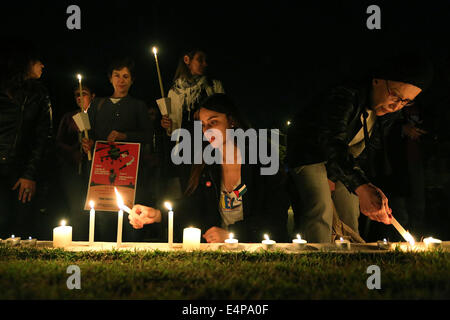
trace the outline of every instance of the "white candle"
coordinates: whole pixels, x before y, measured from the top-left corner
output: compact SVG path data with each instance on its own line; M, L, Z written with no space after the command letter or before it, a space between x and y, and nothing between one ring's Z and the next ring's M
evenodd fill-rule
M441 240L430 237L426 238L422 241L424 242L427 249L429 249L436 248L440 246L442 242Z
M228 239L225 239L226 247L230 249L237 249L239 244L237 239L234 239L234 234L232 233L230 233Z
M93 245L94 241L95 222L95 216L94 201L91 200L89 203L91 208L90 210L89 235L89 245Z
M36 246L37 240L32 238L30 235L29 238L25 240L22 240L21 243L23 246Z
M350 249L350 242L348 240L344 240L341 236L339 240L335 240L335 242L338 248L341 249L346 250Z
M19 245L21 238L19 237L15 237L14 233L10 238L6 239L6 245L9 246L15 246Z
M390 245L388 241L384 238L381 242L381 240L377 241L377 244L380 249L390 249Z
M84 102L82 86L82 78L81 74L78 74L77 77L79 81L80 100L80 107L82 112L84 112Z
M53 247L58 248L63 248L72 244L72 227L70 226L66 226L66 221L62 219L60 226L53 229Z
M172 207L170 202L165 202L164 204L167 209L169 210L168 215L168 243L171 248L173 245L173 214Z
M192 250L199 249L200 247L201 234L201 230L197 228L189 227L190 228L185 228L183 231L183 249L188 250Z
M122 242L122 238L123 220L123 210L119 210L118 215L118 222L117 239L117 246L118 248L121 244Z
M262 242L264 249L272 249L275 245L276 242L273 240L271 240L267 234L264 234L264 238L265 238Z
M157 48L155 47L153 47L152 50L154 54L155 58L156 65L157 69L158 78L160 86L161 94L162 98L164 98L164 92L162 80L159 65L157 55Z
M131 213L131 210L127 207L125 206L122 198L116 187L114 187L117 199L117 203L120 210L119 209L118 216L118 220L117 239L117 247L121 246L122 240L123 220L123 210L126 209L128 213Z
M307 241L301 238L300 234L297 234L297 238L292 240L292 241L297 249L304 249L306 245Z

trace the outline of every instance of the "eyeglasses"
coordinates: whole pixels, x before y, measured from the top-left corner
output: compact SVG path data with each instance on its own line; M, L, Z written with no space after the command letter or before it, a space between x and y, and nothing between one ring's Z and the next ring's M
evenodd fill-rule
M409 99L403 99L394 93L391 92L388 85L388 80L384 80L386 81L386 86L389 96L392 97L392 101L396 104L400 104L404 106L410 106L414 104L414 101Z

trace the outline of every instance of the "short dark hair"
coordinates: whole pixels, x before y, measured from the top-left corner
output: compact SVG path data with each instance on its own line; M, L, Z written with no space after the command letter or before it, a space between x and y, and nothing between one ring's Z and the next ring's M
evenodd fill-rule
M136 78L135 77L135 64L133 60L131 58L127 57L120 57L122 58L117 58L112 61L109 67L108 72L108 77L111 78L114 70L120 70L124 68L124 67L128 68L129 71L132 79Z

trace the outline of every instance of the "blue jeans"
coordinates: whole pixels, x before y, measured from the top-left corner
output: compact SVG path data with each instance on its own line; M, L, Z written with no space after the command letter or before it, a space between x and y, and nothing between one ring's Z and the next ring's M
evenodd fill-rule
M294 210L294 219L297 227L308 242L315 243L330 243L331 239L333 219L333 204L335 207L339 217L344 223L358 233L358 220L360 212L359 207L359 198L348 190L339 180L335 184L335 191L332 193L329 186L325 162L313 164L301 166L291 170L290 174L294 182L298 206Z

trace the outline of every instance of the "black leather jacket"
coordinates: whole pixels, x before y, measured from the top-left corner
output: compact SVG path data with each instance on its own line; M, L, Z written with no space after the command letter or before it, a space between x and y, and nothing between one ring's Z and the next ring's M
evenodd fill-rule
M253 242L258 243L263 240L264 233L268 233L271 239L281 242L287 242L287 212L290 205L286 182L287 175L281 169L276 175L260 175L261 166L256 164L243 164L241 180L247 187L247 191L243 196L243 207L244 219L229 226L229 230L234 233L236 238L243 242ZM184 228L191 226L200 228L203 235L212 226L221 227L221 216L219 210L221 179L221 165L215 164L206 166L200 177L198 186L194 193L178 201L174 207L174 241L181 242ZM161 226L166 229L167 221L167 210L160 208L164 215ZM205 242L203 236L201 242Z
M19 177L32 180L36 180L38 174L38 170L41 164L51 132L51 104L45 87L36 80L27 80L21 88L13 93L11 97L4 92L0 92L0 164L9 166L16 171Z
M328 178L333 181L341 181L352 193L358 186L370 182L363 167L370 168L369 160L373 157L375 151L383 148L387 131L395 119L399 118L400 113L396 112L377 118L370 138L365 135L366 147L359 157L355 159L349 151L348 144L363 126L361 122L361 116L369 106L371 89L370 82L360 84L336 87L327 94L322 96L313 104L298 114L289 130L288 135L287 159L290 168L295 168L304 165L322 162L326 161Z

